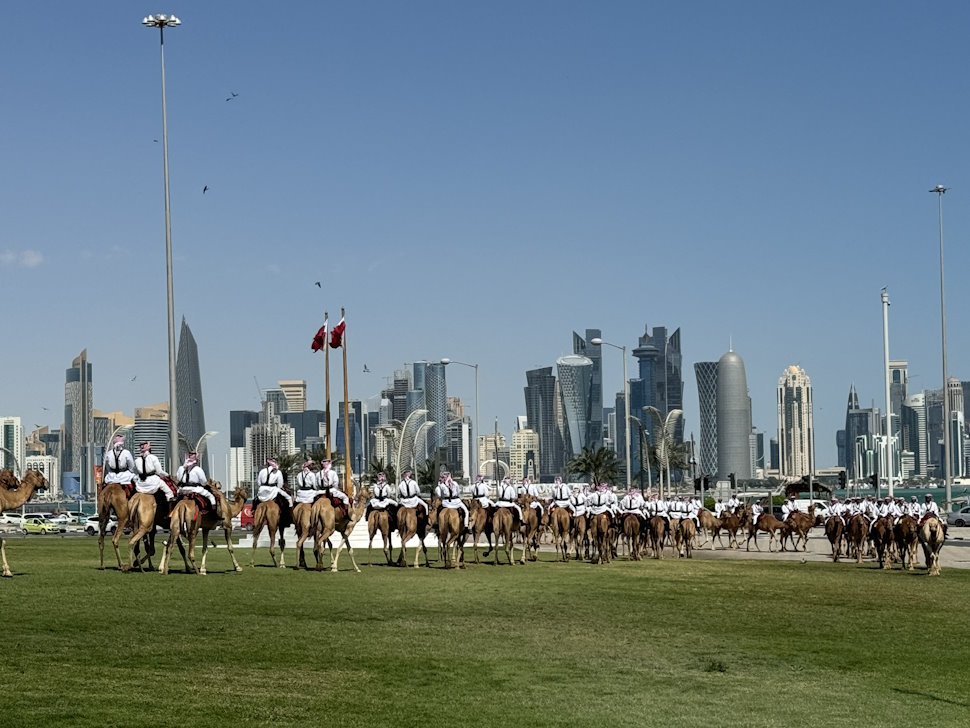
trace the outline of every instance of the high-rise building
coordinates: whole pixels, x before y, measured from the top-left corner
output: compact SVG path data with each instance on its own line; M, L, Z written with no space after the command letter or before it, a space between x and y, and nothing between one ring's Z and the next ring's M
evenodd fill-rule
M717 443L717 362L698 362L694 365L698 394L700 433L699 463L701 475L712 475L717 473L717 458L718 454Z
M562 413L562 429L566 460L575 457L585 447L593 444L589 431L591 420L590 410L593 404L593 372L594 362L586 356L568 355L560 358L556 361Z
M505 437L501 432L482 435L478 436L478 461L483 475L489 479L500 478L509 473L509 448L506 443ZM496 466L496 457L500 464Z
M631 390L631 415L640 418L645 426L650 427L651 423L642 416L643 406L653 406L665 417L673 409L683 409L683 389L681 339L679 328L669 335L666 327L660 326L654 327L652 331L645 325L644 334L638 338L638 346L632 351L639 363L639 379L643 381L642 399L635 398ZM683 442L684 422L681 417L676 424L674 435L676 442Z
M262 401L273 403L274 413L278 416L287 411L287 401L282 389L276 388L270 388L262 392Z
M902 411L902 407L908 396L908 362L904 360L890 360L889 364L890 372L890 399L891 411L894 417L893 421L895 428L890 434L898 435L900 424L899 417Z
M202 436L206 432L197 343L183 316L180 331L176 364L177 418L180 437L180 456L190 448L195 449ZM199 458L199 463L205 472L209 473L208 454L204 449Z
M747 390L746 375L743 359L731 349L719 358L717 365L716 428L717 432L717 472L719 479L726 479L733 472L738 479L750 479L752 475L752 466L750 457L751 405Z
M858 395L854 385L850 385L847 404L845 431L846 463L846 475L849 480L861 479L867 477L871 471L865 471L869 467L875 467L875 461L867 453L873 451L874 439L880 432L880 411L875 407L864 409L860 408Z
M538 434L529 428L517 430L513 435L512 442L509 453L511 474L512 479L520 479L526 477L537 481L539 476L537 465L537 453L539 446Z
M171 461L169 455L169 423L167 410L144 408L136 411L134 426L132 433L132 438L135 443L147 441L151 444L152 453L158 458L163 469L174 476L179 463Z
M913 461L912 472L916 475L926 475L928 471L928 465L927 450L928 446L927 431L927 416L924 393L920 392L907 397L901 408L901 435L903 452L913 452Z
M588 411L586 427L587 444L595 448L602 445L603 431L603 398L602 375L602 344L592 344L593 339L601 338L601 331L597 329L585 329L585 338L573 331L573 354L588 358L591 364Z
M286 411L279 415L282 424L290 426L294 432L294 441L298 450L307 452L314 449L315 445L325 440L326 430L326 412L322 410L304 410L297 412ZM338 411L342 414L342 404ZM246 413L256 415L258 413Z
M256 475L265 462L267 458L297 452L293 427L289 425L282 423L280 415L276 413L274 401L266 398L263 402L258 422L247 428L245 438L249 455L247 459L250 464L251 470L247 477L239 479L255 482Z
M561 444L555 417L556 380L551 366L526 371L527 384L524 390L527 422L530 429L536 432L539 439L538 450L540 480L562 474L564 467Z
M278 386L283 393L286 401L286 411L293 413L303 412L306 408L307 402L307 385L305 380L278 380Z
M59 463L57 457L46 455L31 455L25 457L22 461L25 471L32 470L38 471L43 475L47 482L49 490L49 495L53 498L57 498L61 496L62 492Z
M72 367L66 370L64 429L64 450L62 454L62 472L70 471L80 473L82 494L87 497L95 494L95 485L92 478L93 461L89 455L93 432L93 398L92 365L88 362L86 348L72 362Z
M471 460L471 417L463 416L462 418L450 421L447 428L445 448L446 452L446 464L456 480L460 477L468 479L468 482L474 482Z
M779 379L777 393L777 409L781 472L782 477L796 478L811 474L814 470L814 442L812 389L809 377L800 366L790 365Z
M19 475L24 465L26 455L25 450L25 440L20 417L14 416L0 417L0 447L4 448L0 453L0 468L10 470Z
M428 412L427 419L435 423L427 429L427 449L428 457L433 457L439 448L444 447L448 421L447 409L446 365L436 362L428 362L423 365L424 381L425 408Z
M927 470L925 474L932 477L941 477L945 474L942 457L944 437L943 432L943 388L937 389L924 391L924 401L926 409L927 435L928 446L927 453Z
M962 384L958 378L952 376L948 378L948 384L947 388L949 409L951 413L956 412L965 413L963 390Z

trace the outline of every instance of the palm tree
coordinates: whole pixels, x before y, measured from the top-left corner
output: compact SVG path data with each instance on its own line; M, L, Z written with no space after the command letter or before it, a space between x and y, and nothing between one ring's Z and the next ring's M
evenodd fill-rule
M417 480L420 485L425 485L434 486L437 481L436 463L434 459L427 459L417 465Z
M681 409L674 409L669 411L666 416L662 415L658 409L652 406L644 407L650 414L654 423L654 440L656 444L656 450L658 469L660 476L659 493L663 496L663 490L664 474L666 474L666 482L669 493L671 464L676 444L675 435L676 423L683 413Z
M318 463L327 458L325 446L317 445L306 455ZM344 464L343 454L339 451L332 451L330 458L332 467L336 470L340 466Z
M620 465L615 452L605 447L594 448L587 446L566 464L568 472L577 474L588 479L591 484L596 484L602 482L609 482L614 485L619 477Z
M291 475L295 474L302 462L302 454L298 453L280 453L275 459L278 465L279 471L283 474L284 482L288 484Z
M368 472L366 476L367 482L375 482L378 472L384 472L387 478L388 482L393 483L397 482L396 472L392 463L387 463L382 459L374 456L368 464Z

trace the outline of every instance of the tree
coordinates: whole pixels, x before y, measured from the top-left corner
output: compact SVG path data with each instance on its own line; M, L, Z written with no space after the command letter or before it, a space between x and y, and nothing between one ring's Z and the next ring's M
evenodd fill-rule
M433 459L427 459L417 465L417 480L419 485L435 486L437 480L436 461Z
M301 453L281 453L274 458L277 462L279 471L283 474L284 482L289 483L289 479L299 468L303 461Z
M652 406L647 406L646 409L650 414L654 423L654 438L656 445L656 451L658 470L660 474L660 492L663 496L664 475L666 475L666 483L669 491L670 485L670 472L674 463L674 459L678 454L676 448L675 431L677 420L683 415L682 410L678 409L670 410L665 417L658 409ZM684 462L686 467L687 458L685 455Z
M321 445L316 445L306 456L319 463L327 457L325 447ZM343 454L338 451L332 451L330 458L332 467L336 470L339 466L343 466L344 462Z
M615 452L605 447L593 448L587 445L582 451L567 463L568 472L577 474L588 479L591 484L597 484L601 482L608 482L614 485L619 478L620 465Z
M387 463L382 459L374 456L368 464L368 471L366 475L366 481L370 483L376 482L378 472L384 472L389 483L397 483L397 476L393 463Z

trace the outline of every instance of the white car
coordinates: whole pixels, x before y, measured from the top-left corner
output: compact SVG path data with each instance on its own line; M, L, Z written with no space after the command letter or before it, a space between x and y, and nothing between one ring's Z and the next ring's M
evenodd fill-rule
M84 531L89 535L97 535L100 531L100 525L99 516L96 514L87 518L84 524ZM112 514L106 526L106 533L110 534L114 534L118 527L118 523L116 517Z
M796 499L795 503L799 511L807 513L810 505L814 505L815 525L823 525L828 518L829 514L829 509L828 505L825 501L818 499L811 500L807 499Z
M18 528L21 524L21 514L17 512L5 512L0 515L0 525L17 526Z

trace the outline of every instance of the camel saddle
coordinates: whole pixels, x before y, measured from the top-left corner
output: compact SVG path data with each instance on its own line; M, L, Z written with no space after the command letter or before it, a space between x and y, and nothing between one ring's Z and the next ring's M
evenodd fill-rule
M196 493L187 494L183 493L177 500L191 500L195 502L197 510L197 514L201 516L207 515L214 510L209 500L200 494Z
M126 499L130 500L135 492L135 482L133 481L126 484L122 484Z
M274 500L278 507L280 513L279 528L284 529L293 524L292 515L292 509L288 501L281 495L277 495Z
M335 512L335 517L336 519L341 512L345 521L349 519L349 510L342 500L328 493L326 494L330 501Z

